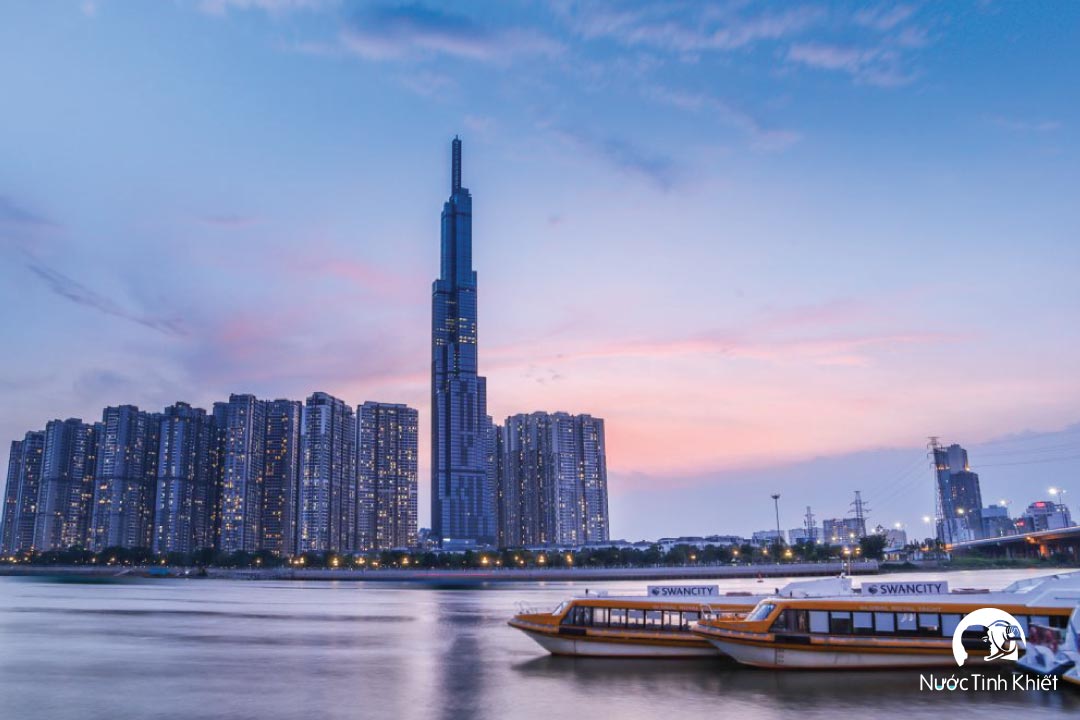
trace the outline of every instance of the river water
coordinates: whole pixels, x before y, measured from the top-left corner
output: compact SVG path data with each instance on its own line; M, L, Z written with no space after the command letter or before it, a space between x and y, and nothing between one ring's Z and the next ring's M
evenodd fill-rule
M1026 691L934 693L919 690L919 672L778 672L742 669L720 659L655 661L554 658L505 623L521 603L545 609L586 588L643 592L642 583L505 583L484 589L446 590L352 582L275 582L212 580L158 580L116 585L73 584L0 577L0 718L11 720L226 718L271 720L300 718L460 720L470 718L631 720L661 718L736 718L740 720L874 718L991 720L1024 717L1078 717L1080 693ZM1037 574L1024 571L949 572L951 586L1000 588L1012 580ZM785 581L769 578L764 586L752 580L721 580L722 590L769 590ZM942 576L903 574L902 579L936 579Z

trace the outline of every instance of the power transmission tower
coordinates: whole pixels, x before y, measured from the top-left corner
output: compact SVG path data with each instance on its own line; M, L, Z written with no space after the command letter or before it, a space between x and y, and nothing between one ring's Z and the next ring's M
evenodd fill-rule
M812 544L817 541L817 531L815 517L810 506L807 506L804 518L804 528L805 526L807 540Z
M849 505L852 509L850 512L854 514L856 521L856 525L859 537L864 537L867 535L866 526L866 517L870 511L870 506L861 498L861 491L856 490L855 493L855 500Z

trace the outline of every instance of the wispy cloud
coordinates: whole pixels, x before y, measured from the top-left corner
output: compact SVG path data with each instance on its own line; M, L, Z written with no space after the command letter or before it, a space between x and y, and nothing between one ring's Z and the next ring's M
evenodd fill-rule
M822 9L809 6L792 7L778 12L742 13L737 6L704 4L687 6L682 4L659 5L631 8L616 4L588 3L565 3L556 9L575 33L587 39L607 38L628 46L640 46L680 53L737 50L765 40L775 40L801 33L825 15Z
M866 7L857 11L853 16L854 22L858 25L882 31L890 31L913 16L916 10L914 6L905 4L893 5L886 4L870 7Z
M0 224L38 228L53 228L57 226L55 222L48 218L16 203L12 198L0 194Z
M782 150L798 142L801 138L801 134L793 130L770 128L766 127L753 116L721 99L705 93L693 93L657 85L645 87L645 97L685 110L695 112L709 112L721 122L735 128L749 136L753 148L765 150Z
M420 5L389 6L381 5L350 15L342 32L342 42L347 50L368 60L383 61L442 56L485 62L505 62L519 56L556 56L564 50L561 43L535 30L515 28L492 28L480 25L466 16L425 7Z
M230 11L241 11L256 10L277 15L299 10L312 10L324 8L339 4L340 0L200 0L198 7L202 12L212 15L226 15Z
M901 54L897 51L883 46L865 47L848 46L823 43L802 43L793 45L787 52L787 59L792 62L816 69L843 72L849 75L858 83L883 87L895 87L909 84L916 79L916 74L903 68Z
M138 313L129 310L113 300L91 289L68 276L36 260L30 260L27 264L28 269L46 284L50 290L59 296L79 305L93 309L110 316L127 320L170 336L182 336L187 334L180 320Z
M631 142L615 137L597 135L582 128L572 128L541 123L541 127L545 127L561 139L573 146L603 160L608 164L623 172L645 178L663 190L669 190L684 179L686 175L684 168L673 157L653 151L648 151Z

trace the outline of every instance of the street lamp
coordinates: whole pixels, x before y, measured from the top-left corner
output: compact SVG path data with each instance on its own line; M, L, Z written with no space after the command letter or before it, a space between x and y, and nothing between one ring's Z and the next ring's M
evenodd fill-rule
M780 524L778 502L780 497L780 493L775 493L770 496L774 501L774 506L776 518L777 538L777 543L779 549L783 544L783 538Z

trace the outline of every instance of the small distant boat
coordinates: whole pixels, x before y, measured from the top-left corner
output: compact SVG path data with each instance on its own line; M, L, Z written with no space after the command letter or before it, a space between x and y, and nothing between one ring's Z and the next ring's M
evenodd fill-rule
M1064 629L1080 600L1080 572L1047 576L1014 583L1000 592L874 595L874 590L846 597L771 597L763 599L744 619L704 618L693 628L694 633L737 661L750 666L778 669L884 668L954 666L952 636L965 615L981 608L994 607L1013 615L1028 635L1039 628ZM987 632L974 629L963 633L964 648L969 655L986 658L991 652L984 638Z

